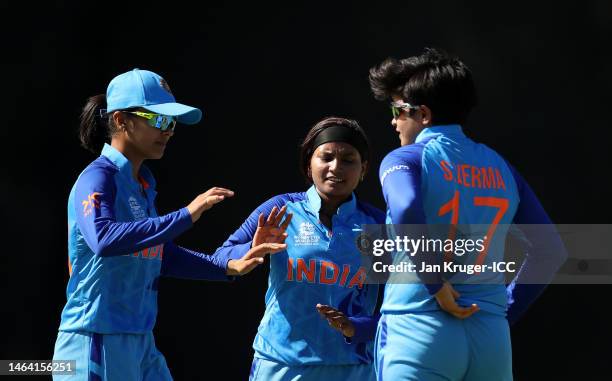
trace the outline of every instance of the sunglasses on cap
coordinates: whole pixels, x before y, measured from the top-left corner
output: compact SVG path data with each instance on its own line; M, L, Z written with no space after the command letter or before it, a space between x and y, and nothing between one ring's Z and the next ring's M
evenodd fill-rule
M162 131L174 131L177 122L174 117L153 113L138 111L123 111L143 118L147 120L147 124L151 126L159 129Z
M396 101L390 104L391 109L393 116L394 119L396 119L401 115L402 111L406 111L411 112L412 110L416 110L420 109L420 106L414 106L408 103Z

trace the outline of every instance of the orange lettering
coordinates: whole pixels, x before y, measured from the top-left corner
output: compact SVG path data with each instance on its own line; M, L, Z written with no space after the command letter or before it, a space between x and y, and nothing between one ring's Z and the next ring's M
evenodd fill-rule
M343 271L341 277L340 283L339 284L340 286L344 286L346 284L347 278L350 272L350 267L348 264L344 264L343 267Z
M289 258L288 257L287 264L287 279L288 281L292 281L293 279L293 270L294 266L293 263L293 259Z
M505 191L506 189L505 184L500 172L496 167L495 171L498 188L503 188Z
M441 166L444 173L444 179L448 181L452 181L453 177L452 172L449 168L449 164L445 161L443 159L440 163Z
M494 187L495 189L495 181L493 172L491 167L488 168L489 171L487 173L487 168L481 168L481 169L483 177L483 188L489 188Z
M309 261L308 267L306 267L305 262L302 258L297 258L297 273L296 280L300 282L302 281L304 274L309 283L314 283L315 277L316 262L314 259Z
M461 164L461 170L463 181L464 186L469 187L470 187L469 182L468 184L469 178L469 174L466 170L466 169L471 166L467 164L463 164L462 166Z
M359 270L353 277L349 283L348 288L352 288L356 283L358 287L361 290L362 288L366 278L366 274L363 268L360 268Z
M475 187L475 181L477 181L477 187L481 189L481 185L480 174L479 168L473 166L471 167L472 181L472 187Z
M339 274L339 270L338 266L334 263L329 261L322 261L321 264L319 276L319 283L324 284L332 284L336 283ZM333 274L331 278L327 277L327 271L330 267L333 271Z

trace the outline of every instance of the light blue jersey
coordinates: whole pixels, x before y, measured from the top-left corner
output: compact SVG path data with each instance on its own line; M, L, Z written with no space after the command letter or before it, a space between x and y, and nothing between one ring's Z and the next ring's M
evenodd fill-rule
M81 173L70 193L68 204L68 240L70 276L66 292L67 302L62 312L60 325L54 351L54 359L76 360L77 374L73 376L56 376L55 379L93 380L140 380L145 379L170 380L171 376L163 356L155 347L152 331L157 316L157 295L159 276L167 276L196 279L227 280L226 269L229 259L220 255L207 255L177 246L171 240L192 226L191 216L186 208L158 217L155 206L155 180L147 167L141 166L138 180L134 179L131 164L126 157L110 145L105 145L101 155Z
M186 208L158 217L154 203L156 195L154 178L146 166L141 167L139 181L134 179L131 164L125 156L109 145L105 145L101 155L82 172L71 191L68 202L68 245L70 276L66 292L67 300L61 316L60 331L83 331L101 333L146 333L151 331L155 323L157 311L157 289L160 275L219 280L227 279L225 275L227 259L216 256L208 256L193 252L173 244L171 240L192 226L191 216Z
M345 365L370 363L372 359L372 342L377 318L374 314L379 286L365 284L366 274L361 262L361 255L356 246L355 239L360 233L362 224L382 223L382 213L356 200L355 196L340 206L332 221L333 232L329 230L319 221L320 197L313 185L306 193L296 193L277 196L260 206L217 252L232 252L231 257L240 257L250 246L257 224L257 216L261 213L267 215L273 206L281 207L286 204L288 213L292 213L293 217L287 229L287 250L271 255L268 288L265 298L266 309L253 344L255 357L289 366L318 365ZM356 334L351 344L347 344L343 336L329 326L326 320L321 318L315 307L318 303L330 305L339 309L349 316L356 328Z
M503 158L483 144L477 144L463 134L459 125L427 128L418 135L415 144L401 147L388 154L381 165L381 180L388 205L387 224L464 224L478 230L465 237L477 239L486 236L490 227L494 227L494 239L490 240L486 259L487 263L503 260L503 247L508 227L513 220L519 201L518 189L513 174ZM458 284L454 287L461 295L458 304L466 306L477 303L481 309L499 315L506 316L506 293L502 273L487 272L480 275L473 275L467 280L477 284ZM423 284L390 284L386 286L382 312L407 312L439 310L439 306ZM399 193L394 191L398 180L410 181L412 187ZM411 210L401 209L398 204L405 205L411 194L414 198ZM475 254L461 259L467 264L474 264L479 260ZM401 202L395 201L402 198Z
M502 260L508 224L542 224L546 234L535 234L526 229L524 238L531 243L527 257L510 286L506 289L502 273L472 275L452 285L460 294L457 303L463 307L476 303L481 309L463 321L441 310L433 295L441 288L443 273L419 275L424 283L402 284L387 283L376 340L377 380L467 380L476 381L512 379L512 357L509 327L506 315L508 300L512 303L508 315L514 321L539 294L545 285L532 285L522 281L535 272L542 277L554 274L566 255L561 241L540 203L519 174L495 151L466 137L459 125L427 127L418 135L414 144L403 146L389 153L380 166L380 177L387 206L387 223L396 225L407 224L425 225L429 228L457 226L465 228L462 238L487 238L487 249L461 257L462 264L485 264ZM438 258L430 255L422 261ZM449 236L436 238L453 238L449 228Z

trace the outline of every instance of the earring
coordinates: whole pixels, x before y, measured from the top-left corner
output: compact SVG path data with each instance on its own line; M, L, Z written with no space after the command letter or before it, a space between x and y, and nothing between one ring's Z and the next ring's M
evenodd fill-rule
M360 181L363 182L364 180L364 174L362 174L361 177Z

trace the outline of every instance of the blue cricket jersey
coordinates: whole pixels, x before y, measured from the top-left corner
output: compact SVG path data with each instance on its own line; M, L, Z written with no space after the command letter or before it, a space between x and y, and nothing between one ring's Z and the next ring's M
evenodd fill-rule
M403 146L389 153L380 165L380 178L387 207L387 224L463 224L498 225L488 255L487 262L503 260L503 245L510 224L551 224L550 219L526 182L501 156L485 145L476 143L465 136L460 125L426 127L417 137L414 144ZM551 279L567 255L554 226L550 225L549 234L534 234L527 229L524 237L532 243L527 257L512 284L506 289L503 283L503 273L484 275L489 277L485 282L498 284L458 284L454 286L461 295L457 303L466 306L477 303L483 311L505 316L509 301L512 305L508 311L509 320L513 323L543 289L545 284L522 284L536 273L539 279ZM440 310L433 295L441 286L441 277L438 282L427 284L386 284L382 313L402 313ZM490 277L500 277L497 282Z
M234 258L241 257L250 247L256 229L259 214L268 215L274 206L280 208L286 204L288 213L292 213L293 217L287 229L287 250L271 255L268 287L265 298L266 309L253 345L256 357L290 365L330 365L370 363L372 359L372 343L378 318L374 314L379 286L365 284L366 270L361 265L361 255L354 242L361 230L361 224L383 223L385 215L377 209L356 200L355 196L341 205L332 219L332 232L319 221L321 199L313 185L307 192L286 194L275 196L257 208L234 234L217 250L217 254ZM355 327L356 333L351 343L347 344L341 334L331 328L316 310L316 303L326 304L338 308L350 317Z
M101 155L82 172L71 190L68 202L68 247L70 276L67 287L67 302L61 314L60 331L84 331L108 334L115 333L146 333L153 329L157 312L157 294L159 275L200 279L224 280L228 258L220 256L209 256L177 246L170 241L192 226L191 216L186 208L158 217L154 203L156 194L155 181L151 173L145 166L140 167L140 181L133 179L131 162L111 145L105 145Z

